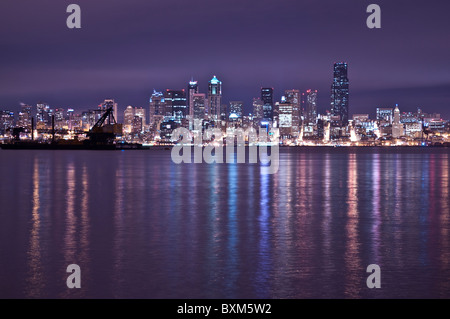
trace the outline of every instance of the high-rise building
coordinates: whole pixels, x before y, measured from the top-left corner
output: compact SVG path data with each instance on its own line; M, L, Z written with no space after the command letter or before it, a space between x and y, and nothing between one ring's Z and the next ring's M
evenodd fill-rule
M242 118L243 114L243 102L241 101L230 101L230 115L233 114L235 114L237 117Z
M206 95L202 93L194 93L192 97L192 102L194 113L194 119L199 120L204 120L206 115L206 111L207 105Z
M56 108L54 113L55 117L55 121L59 122L60 121L64 121L65 117L64 113L64 109L60 108Z
M144 108L140 107L136 107L135 110L134 114L141 119L142 125L142 131L146 125L146 113Z
M183 119L185 119L187 115L187 105L186 92L184 89L180 90L173 90L167 89L164 95L165 102L166 108L166 114L170 114L170 109L173 118L177 123L181 123Z
M392 126L392 136L393 138L397 138L401 136L403 136L403 125L400 121L400 111L397 105L394 110L394 118Z
M271 121L273 120L274 112L274 103L273 92L273 88L261 88L261 99L263 103L263 117L265 121Z
M286 102L292 105L292 132L294 136L298 135L300 131L301 117L300 92L299 90L293 89L291 90L285 90L285 96Z
M55 124L56 129L58 129L67 128L67 124L65 114L65 110L61 108L56 108L54 112Z
M315 90L307 89L305 96L304 94L305 102L305 110L304 115L305 121L307 125L315 125L317 121L317 90Z
M217 121L221 120L222 90L222 82L218 80L215 75L209 82L208 89L208 105L207 116L212 120Z
M21 106L21 110L18 114L18 117L17 126L22 128L31 129L31 123L32 111L32 107L28 105L22 103Z
M380 122L384 122L387 124L392 124L393 122L393 108L378 108L376 109L377 121Z
M223 104L222 102L220 109L220 116L221 126L225 128L226 127L226 123L228 118L227 104Z
M70 114L68 123L69 127L70 130L74 130L74 131L78 130L82 130L83 128L82 115L80 114L76 114L72 113L74 112L73 108L68 110L69 114Z
M244 115L242 119L242 127L245 131L246 130L250 128L254 127L253 115L251 113L248 115Z
M283 138L290 138L292 135L292 118L293 104L289 103L288 103L285 98L281 103L278 103L278 119L279 123L280 135Z
M242 127L243 117L243 102L241 101L230 101L230 108L228 121L234 126Z
M263 106L264 104L261 98L253 98L253 120L255 127L259 127L264 117Z
M128 128L128 132L131 128L132 122L133 122L134 114L134 108L131 106L127 106L127 107L124 112L124 120L123 124L124 124L126 131Z
M74 109L70 108L67 111L66 115L68 126L68 130L72 131L75 127L74 122Z
M323 118L319 118L317 121L317 128L316 130L317 134L317 138L322 139L324 138L325 134L325 120Z
M132 121L131 129L131 133L134 134L138 134L142 132L143 130L143 119L139 116L137 116L135 115Z
M41 125L46 125L49 123L50 119L50 114L49 116L50 111L50 108L48 104L41 102L40 101L37 105L36 120L36 124Z
M188 85L188 89L187 102L189 108L189 112L188 112L190 120L194 118L194 113L193 96L194 94L198 94L199 93L198 86L198 82L193 80L191 80Z
M356 126L361 125L363 123L369 121L369 114L353 114L352 119L355 127Z
M165 116L167 116L166 111L165 99L163 94L164 93L153 90L152 96L150 97L149 104L149 124L151 129L156 128L157 124L162 122ZM171 109L169 115L170 116L171 114Z
M14 127L14 112L7 110L3 110L5 111L0 111L0 134L3 135L7 132L7 130Z
M124 124L125 132L136 134L140 133L144 131L145 123L146 123L145 118L145 109L141 107L136 107L128 106L124 112Z
M332 116L339 116L339 120L337 124L344 126L348 124L349 114L349 82L347 73L348 69L347 63L343 62L339 63L334 63L334 71L333 82L331 88L331 112Z

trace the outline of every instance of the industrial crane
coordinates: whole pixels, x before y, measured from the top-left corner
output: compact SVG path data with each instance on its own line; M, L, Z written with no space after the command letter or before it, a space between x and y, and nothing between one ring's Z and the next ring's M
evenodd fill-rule
M117 124L116 120L113 114L113 107L109 107L106 111L90 130L87 134L88 140L88 145L110 145L114 144L116 134L122 134L122 128L121 124ZM104 124L107 118L108 120L108 124ZM111 118L113 123L111 125Z

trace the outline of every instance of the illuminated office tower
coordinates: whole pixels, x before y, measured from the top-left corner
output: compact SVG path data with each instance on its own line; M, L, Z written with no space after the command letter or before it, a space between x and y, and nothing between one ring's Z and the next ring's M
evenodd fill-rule
M124 131L128 133L132 132L131 131L134 117L134 108L131 106L127 106L127 107L124 112L124 122L123 120L124 127Z
M253 98L253 119L254 125L255 127L259 127L263 118L264 118L263 105L264 105L262 100L260 99L262 98Z
M281 103L278 103L278 126L280 130L280 136L283 138L288 138L292 137L292 120L293 108L293 104L287 102L285 98L283 98Z
M222 82L218 80L215 75L209 82L208 89L208 103L207 116L212 120L217 121L221 120L221 114L222 86Z
M5 110L0 110L0 134L6 134L7 131L14 127L14 113L13 111Z
M143 132L145 128L146 123L145 118L145 109L141 107L135 107L134 110L134 117L132 123L132 128L131 130L133 134L137 134Z
M124 120L123 124L126 126L131 126L134 116L134 108L131 106L127 106L127 107L124 112Z
M82 129L82 118L80 114L75 114L75 113L74 109L70 108L68 108L66 113L67 123L69 131L77 130Z
M243 119L243 102L241 101L230 101L230 106L229 119L228 119L231 124L236 127L242 127Z
M64 113L64 109L60 108L56 108L54 113L55 117L55 121L60 122L64 121L65 117Z
M306 124L311 125L315 125L317 121L317 90L313 90L309 89L306 91L305 98L305 113L304 111L305 120Z
M220 111L220 116L221 126L225 128L228 119L227 104L221 104Z
M274 109L273 88L261 88L261 99L263 103L263 115L264 121L272 121L273 119L274 113Z
M300 91L295 89L291 89L293 90L285 90L285 96L286 102L292 105L292 131L293 135L297 136L300 130L301 116L300 95Z
M403 131L403 125L400 121L400 111L397 105L394 110L394 118L392 126L392 136L393 138L397 138L402 136L404 132Z
M189 118L192 119L194 118L194 113L193 96L194 94L198 94L199 93L198 88L198 82L196 81L191 80L188 85L187 103L189 108L188 115L189 113Z
M135 116L141 118L142 123L142 127L145 127L146 123L146 113L144 108L140 107L136 107L135 110Z
M128 106L124 112L124 127L126 132L136 134L144 131L145 123L146 125L145 114L145 109L141 107L136 107Z
M49 123L50 117L49 112L50 114L50 108L48 104L46 103L41 102L37 104L36 120L36 124L39 125L45 125Z
M132 122L131 129L131 133L134 134L138 134L144 131L142 130L144 129L142 120L144 120L139 116L137 116L135 115Z
M349 104L349 82L347 74L348 66L346 62L334 63L334 72L333 81L331 89L331 115L334 116L339 117L338 123L340 126L344 126L348 124Z
M378 108L376 109L377 121L380 122L384 122L387 124L392 124L393 122L393 117L394 115L393 108Z
M164 93L153 90L153 93L149 101L149 124L151 129L156 128L157 124L157 123L161 123L166 115L166 110L165 99L163 94Z
M31 129L31 123L32 111L32 107L28 105L21 103L21 110L18 114L18 119L17 126L20 127L28 129Z
M165 103L166 107L166 115L170 114L175 122L180 123L186 118L187 113L187 109L186 90L169 90L168 88L164 94Z
M206 116L207 103L206 96L204 93L194 93L192 97L192 102L194 113L194 119L199 120L204 120Z
M65 110L61 108L56 108L54 112L55 125L56 129L60 129L67 128L67 126L65 114Z
M241 101L230 101L230 115L233 114L237 115L238 117L242 118L243 114L243 102Z

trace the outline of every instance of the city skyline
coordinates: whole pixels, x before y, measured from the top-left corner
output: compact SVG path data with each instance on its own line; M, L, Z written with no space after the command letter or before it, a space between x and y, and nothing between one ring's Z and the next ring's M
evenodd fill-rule
M450 299L450 18L450 3L439 0L418 1L304 0L153 0L109 0L45 1L0 1L0 257L0 299L155 299L158 306L150 311L169 315L222 316L261 314L278 317L298 315L297 299ZM280 301L294 305L293 310L278 305Z
M19 4L1 5L2 54L7 62L0 76L0 108L18 111L20 102L32 104L42 101L62 108L88 109L106 97L115 99L121 112L129 105L145 107L153 88L160 90L167 88L178 90L186 87L185 82L192 78L199 82L200 91L206 92L207 83L215 73L224 84L223 102L241 100L248 111L254 97L259 97L259 87L274 87L274 99L279 101L284 90L296 88L302 90L313 88L318 90L317 106L320 113L329 108L329 66L338 61L346 61L350 64L351 94L350 109L363 113L370 113L374 108L399 104L404 110L432 109L450 118L449 64L446 53L449 47L444 26L449 23L441 7L422 3L411 7L404 1L395 2L379 1L382 11L382 29L370 30L365 25L367 3L352 1L314 3L310 1L300 3L261 1L219 3L212 7L201 1L182 3L171 1L155 4L136 3L111 5L102 1L94 3L79 1L82 12L82 29L70 31L65 25L65 2L38 11L39 4L29 1L24 11ZM103 27L107 19L118 22L113 28ZM170 24L161 18L170 14ZM40 45L46 50L34 50ZM430 49L433 53L433 59L429 58ZM339 23L344 16L347 22Z
M196 95L201 94L208 98L211 85L211 81L217 81L220 85L220 97L219 104L230 106L231 103L239 99L232 99L232 94L222 94L222 81L218 80L217 75L214 74L210 80L204 83L193 77L188 81L184 83L187 89L180 85L180 88L153 88L149 93L146 101L136 105L129 103L118 103L116 99L110 95L103 97L104 102L98 102L92 101L89 106L78 108L70 106L66 103L62 105L54 105L48 102L49 99L44 99L30 103L24 102L19 102L17 106L8 108L0 106L0 110L5 111L20 112L23 105L31 106L40 105L46 105L54 109L75 110L76 114L95 109L98 107L104 110L106 108L100 106L108 101L115 101L114 117L122 122L124 121L123 114L129 106L146 109L151 114L151 106L148 106L155 94L160 94L167 99L172 94L183 94L183 100L182 107L185 108L183 118L187 115L191 116L190 111L193 105L190 101L191 93ZM331 77L331 89L325 92L321 92L316 89L309 87L303 89L295 88L281 88L277 90L272 87L260 87L254 97L249 101L244 101L240 100L243 104L243 114L254 114L254 100L263 98L261 95L263 90L270 90L271 107L287 98L290 91L297 91L303 96L306 92L307 95L314 94L313 110L306 95L301 103L300 110L307 117L310 112L315 115L329 113L333 115L338 114L333 109L333 103L335 88L335 78ZM442 112L433 107L425 108L418 105L401 105L394 100L389 104L376 104L369 109L361 108L354 108L348 100L349 95L353 95L352 88L348 89L350 80L346 78L346 92L347 97L346 108L346 112L347 120L351 120L352 115L364 114L368 114L373 118L377 117L376 109L381 108L393 108L400 105L403 112L414 112L420 109L429 111L440 114L442 118L446 119L450 118L445 110ZM348 62L336 62L333 69L335 74L336 65L344 64L347 72ZM325 100L324 97L328 97L328 104L320 105L317 100ZM208 108L205 112L211 112L210 100L207 104ZM191 84L195 91L190 92Z
M350 96L349 90L348 63L340 62L333 64L333 77L330 94L330 110L320 113L317 107L317 90L309 89L302 92L297 89L286 89L279 102L274 99L274 89L270 87L261 87L259 98L253 98L252 111L244 112L244 101L230 101L229 105L222 103L222 83L215 74L208 83L208 93L200 93L198 82L192 78L187 84L187 89L175 90L169 89L159 92L154 89L147 107L134 107L129 104L123 112L123 119L118 118L118 103L113 99L107 98L94 109L85 110L81 114L72 109L52 108L47 103L39 102L36 106L36 113L30 105L22 104L16 118L12 111L0 110L0 133L5 138L23 139L34 138L32 131L40 130L42 138L54 140L57 133L59 138L70 139L73 133L80 134L97 130L98 123L105 120L107 125L118 125L114 130L120 140L135 143L166 143L172 141L174 129L182 127L196 132L199 126L203 132L209 127L217 128L224 133L232 133L237 129L276 129L275 135L280 137L282 145L329 145L332 140L339 145L343 143L352 146L397 145L421 146L430 145L443 145L447 142L450 122L438 113L431 113L418 107L414 112L406 111L400 112L398 103L393 107L376 107L376 119L367 114L350 112L349 104Z

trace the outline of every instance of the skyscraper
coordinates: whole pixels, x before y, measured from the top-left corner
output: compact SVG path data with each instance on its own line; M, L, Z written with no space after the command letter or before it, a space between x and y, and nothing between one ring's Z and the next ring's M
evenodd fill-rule
M381 123L381 122L385 122L387 124L392 124L393 122L393 116L394 116L393 112L393 108L378 108L376 109L377 115L377 121Z
M187 103L189 108L188 115L189 113L189 118L192 119L194 118L194 110L193 99L193 95L198 93L198 82L193 80L190 80L188 86Z
M217 121L221 120L221 110L222 88L222 82L218 80L215 75L209 82L208 89L208 105L207 116L212 120Z
M222 103L220 109L220 124L224 129L226 126L226 125L228 118L228 114L227 110L228 110L227 104Z
M290 138L292 135L292 116L293 104L289 103L285 98L281 103L278 104L278 108L279 112L278 116L279 120L280 136Z
M13 127L14 127L14 113L13 111L5 110L0 110L0 134L5 134L7 131L9 129Z
M50 108L48 104L46 103L40 102L37 104L36 119L36 123L38 124L42 123L44 124L48 124L49 122L49 116Z
M187 113L187 109L186 90L173 90L167 89L164 95L167 115L171 111L172 116L175 121L181 124L182 120L186 118Z
M264 105L262 100L260 99L262 98L253 98L253 119L255 127L259 127L263 118L264 118L263 105Z
M136 134L140 133L144 131L145 123L146 123L145 118L145 109L141 107L137 107L133 108L132 106L128 106L124 112L124 123L125 131L129 133Z
M238 117L242 118L243 114L243 102L241 101L230 101L230 115L233 114L234 114Z
M135 116L141 118L142 124L142 130L145 127L146 123L146 113L144 108L140 107L136 107L135 110Z
M123 125L124 123L125 128L127 128L127 126L131 127L134 116L134 108L131 106L129 106L125 109L124 114L124 120Z
M166 117L166 109L164 96L162 92L158 92L154 90L153 89L153 93L149 101L149 121L150 129L156 128L156 124L162 122L164 118L165 115Z
M131 106L127 106L127 107L124 112L124 122L123 120L124 127L124 131L128 133L130 133L132 129L132 127L134 116L134 108Z
M28 129L31 129L31 123L32 111L32 107L28 105L21 103L21 110L18 114L18 119L17 126L20 127Z
M347 74L347 63L343 62L334 64L334 71L333 82L331 88L331 116L339 116L338 125L347 125L349 117L349 82Z
M292 135L297 136L300 130L301 109L300 102L300 91L295 89L291 89L293 90L285 90L285 96L286 102L292 105Z
M268 121L268 120L272 121L273 119L273 111L274 107L273 96L273 88L261 88L261 99L263 103L263 114L264 120Z
M305 120L308 125L315 125L317 121L317 90L313 90L309 89L306 91L305 100L306 98L305 105Z
M54 112L54 116L55 124L56 129L61 129L65 127L66 127L67 124L65 116L65 110L61 108L56 108Z
M74 109L70 108L68 110L67 108L66 116L68 125L68 129L71 131L75 129L80 129L81 127L81 118L79 114L75 115L74 113Z
M397 138L403 135L403 125L400 121L400 111L397 105L394 110L394 118L392 126L392 136L393 138Z
M142 132L143 130L143 118L139 116L135 115L132 121L131 129L131 133L134 134L138 134Z
M194 114L194 119L197 120L204 120L206 115L206 109L207 107L206 102L207 104L206 95L203 93L196 93L192 95L192 102Z
M241 101L230 101L230 106L229 119L228 119L230 123L231 124L236 127L240 127L242 126L243 116L243 102Z

